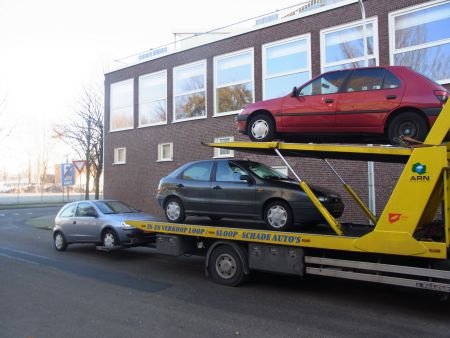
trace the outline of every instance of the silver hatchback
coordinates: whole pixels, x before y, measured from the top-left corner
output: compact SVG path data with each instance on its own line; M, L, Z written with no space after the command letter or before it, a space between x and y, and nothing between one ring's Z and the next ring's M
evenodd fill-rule
M123 202L115 200L94 200L92 201L80 201L67 204L59 211L55 219L55 224L53 228L53 233L54 243L56 250L61 251L65 250L69 244L76 243L95 243L109 249L119 246L130 246L145 245L152 241L152 237L140 230L130 226L125 223L126 220L154 220L153 216L143 213L129 205Z

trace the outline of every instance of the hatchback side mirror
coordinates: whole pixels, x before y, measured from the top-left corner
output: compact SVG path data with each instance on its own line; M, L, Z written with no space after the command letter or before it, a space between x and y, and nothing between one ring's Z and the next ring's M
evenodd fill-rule
M291 93L291 97L295 97L298 96L298 88L295 86L294 86L292 91Z
M97 213L94 211L88 211L86 214L87 217L95 217L95 218L97 217Z

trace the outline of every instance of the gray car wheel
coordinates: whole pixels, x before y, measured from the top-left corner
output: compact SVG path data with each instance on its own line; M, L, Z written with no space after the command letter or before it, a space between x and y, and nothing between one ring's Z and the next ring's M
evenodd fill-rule
M115 232L111 230L107 230L103 233L102 238L102 243L104 247L110 249L114 247L115 246L119 245L119 241L117 236Z
M275 201L268 204L265 209L264 214L264 218L266 222L270 229L279 231L287 229L291 227L292 223L292 214L291 210L289 206L286 202L282 201Z
M170 198L165 204L165 214L166 218L169 222L176 223L182 223L185 219L185 215L183 203L177 198Z
M54 236L54 244L57 251L62 251L66 250L67 246L67 243L62 233L60 232L56 232Z

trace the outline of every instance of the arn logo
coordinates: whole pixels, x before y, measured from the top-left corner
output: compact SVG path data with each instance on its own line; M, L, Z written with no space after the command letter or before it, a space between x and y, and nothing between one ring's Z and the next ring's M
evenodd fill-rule
M430 180L430 176L428 175L424 175L426 174L426 170L427 168L425 164L417 163L415 163L412 167L412 172L416 174L411 176L410 181L428 181Z

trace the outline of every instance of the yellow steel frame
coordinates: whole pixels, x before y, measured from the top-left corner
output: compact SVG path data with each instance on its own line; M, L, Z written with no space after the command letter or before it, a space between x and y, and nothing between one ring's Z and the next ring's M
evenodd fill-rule
M404 169L383 211L376 222L372 231L360 237L350 237L343 233L339 224L322 205L304 181L299 179L301 187L305 191L333 229L337 235L328 235L305 233L279 232L194 225L171 224L154 222L130 221L126 223L147 231L210 238L220 238L243 241L327 249L445 259L450 241L450 189L448 163L450 156L450 145L442 142L450 129L450 105L447 102L423 144L418 147L403 147L305 144L299 144L271 142L264 143L244 142L233 142L207 145L248 152L274 155L274 150L282 156L306 156L318 158L335 158L376 160L405 163ZM416 230L431 222L437 210L443 202L444 209L445 242L418 240L413 237Z

